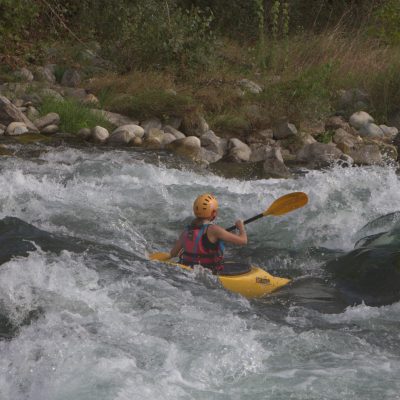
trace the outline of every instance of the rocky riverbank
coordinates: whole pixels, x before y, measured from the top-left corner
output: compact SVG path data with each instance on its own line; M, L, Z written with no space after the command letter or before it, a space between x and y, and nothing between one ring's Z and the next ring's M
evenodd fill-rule
M227 169L239 176L243 170L250 171L247 175L269 178L289 178L294 169L301 167L310 169L323 168L337 162L345 166L358 165L378 165L398 160L397 140L399 127L376 124L373 117L362 109L368 104L368 95L359 90L350 90L339 93L338 111L323 121L306 121L296 126L285 118L281 118L276 124L246 134L229 137L221 137L213 131L203 116L197 115L188 125L182 115L165 115L163 119L156 117L138 121L123 115L100 109L97 97L83 88L79 69L66 69L58 84L55 75L55 64L36 68L32 71L24 68L15 73L14 78L18 78L18 82L3 82L0 87L0 154L9 155L13 153L7 146L12 142L27 143L41 141L90 143L95 146L131 147L142 148L152 151L165 150L206 166L211 166L213 170ZM53 112L44 114L40 112L43 100L50 97L61 103L70 97L91 108L91 112L106 121L112 129L103 126L83 127L76 133L60 131L60 114ZM237 83L241 89L256 92L264 90L254 82L243 80ZM361 109L346 116L346 109Z

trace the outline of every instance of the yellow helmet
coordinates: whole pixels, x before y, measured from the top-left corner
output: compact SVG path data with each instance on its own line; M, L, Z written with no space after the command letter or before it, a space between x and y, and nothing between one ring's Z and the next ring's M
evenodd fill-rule
M212 216L213 211L219 210L218 209L218 203L217 199L211 194L207 193L201 195L197 197L193 205L193 210L196 217L201 218L208 218Z

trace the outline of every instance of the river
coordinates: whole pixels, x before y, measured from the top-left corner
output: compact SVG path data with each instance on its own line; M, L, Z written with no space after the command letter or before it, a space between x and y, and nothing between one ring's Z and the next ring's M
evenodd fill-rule
M176 168L167 155L156 156L134 151L83 149L57 147L36 157L0 157L0 357L0 399L27 400L161 400L360 399L400 399L400 302L379 307L343 304L330 293L332 287L323 268L324 263L353 249L359 230L369 221L400 209L400 181L392 167L335 168L325 171L312 171L288 180L264 180L244 181L224 178L187 165ZM310 197L309 205L285 216L264 218L248 226L249 245L241 248L228 248L228 258L250 261L276 275L295 278L294 289L264 299L251 301L222 289L215 278L200 271L188 272L147 260L148 252L169 250L183 226L190 220L193 199L200 193L213 192L220 202L219 224L229 226L238 218L246 219L266 209L276 198L292 191L305 191ZM296 289L296 282L310 282L303 287Z

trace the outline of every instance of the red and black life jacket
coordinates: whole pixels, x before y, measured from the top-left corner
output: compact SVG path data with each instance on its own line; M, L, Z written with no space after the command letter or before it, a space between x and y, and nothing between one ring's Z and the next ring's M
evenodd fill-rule
M204 246L203 240L203 236L207 234L207 229L210 224L199 225L201 226L191 225L186 227L183 233L183 251L180 257L180 263L190 266L199 265L217 271L223 269L223 254L224 246L223 241L219 240L216 244L215 248L208 248Z

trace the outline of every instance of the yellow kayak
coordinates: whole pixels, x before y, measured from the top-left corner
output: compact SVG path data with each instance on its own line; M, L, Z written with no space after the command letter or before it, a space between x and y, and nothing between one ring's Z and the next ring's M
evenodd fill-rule
M260 298L269 294L279 289L288 284L291 280L286 278L276 277L272 275L260 268L255 266L249 266L244 264L225 262L223 272L217 275L219 280L224 288L234 293L238 293L247 298ZM188 266L167 260L162 260L161 253L157 253L158 257L151 258L169 265L176 266L186 270L192 270L192 268Z

